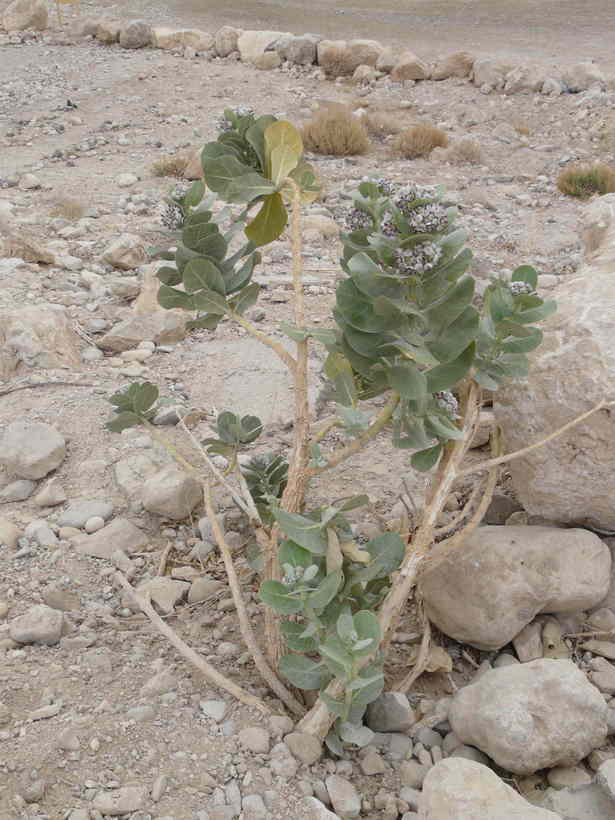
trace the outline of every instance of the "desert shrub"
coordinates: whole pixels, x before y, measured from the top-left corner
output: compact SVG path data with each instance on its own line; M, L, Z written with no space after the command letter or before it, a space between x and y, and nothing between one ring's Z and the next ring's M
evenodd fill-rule
M75 221L83 217L86 209L84 205L77 199L69 197L62 197L55 202L50 211L51 217L59 217L71 221Z
M368 110L362 118L362 121L369 135L375 138L384 138L388 136L399 134L402 129L399 122L399 118L390 113L376 110L372 112Z
M483 161L483 155L481 146L479 142L470 138L463 138L455 142L446 150L446 160L454 164L481 164Z
M182 152L162 157L152 164L151 171L154 176L161 177L172 177L181 178L189 162L189 157Z
M360 119L344 106L337 105L325 108L318 112L313 119L304 126L302 134L305 147L312 152L325 155L342 156L348 156L366 153L370 144L367 131Z
M442 130L428 124L420 124L402 132L398 137L395 144L396 151L407 160L429 155L435 147L448 147L448 137Z
M605 194L615 192L615 168L600 162L590 164L578 164L569 166L560 173L557 180L557 188L564 194L585 200L594 194Z
M319 60L319 65L324 72L326 77L330 79L334 79L338 77L351 77L359 64L356 55L351 52L348 48L340 47L332 47L326 49Z

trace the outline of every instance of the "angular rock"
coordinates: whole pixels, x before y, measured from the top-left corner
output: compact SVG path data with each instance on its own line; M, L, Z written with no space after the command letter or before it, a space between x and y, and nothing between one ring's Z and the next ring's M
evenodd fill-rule
M586 206L581 216L580 231L584 249L584 258L587 263L596 264L607 272L611 265L615 263L615 192L595 198L590 204Z
M389 47L385 47L378 58L375 67L379 72L390 73L393 69L397 61L397 56L394 50Z
M397 82L403 82L409 80L424 80L429 78L430 74L430 69L428 65L411 51L404 51L399 57L391 73L391 78Z
M216 32L214 40L214 47L216 52L219 57L226 57L238 50L237 44L239 36L242 32L241 30L231 26L223 26Z
M615 666L605 659L601 657L596 657L591 659L589 666L590 667L589 676L590 681L602 692L606 694L615 695Z
M294 65L311 65L315 63L317 59L317 45L321 38L318 35L307 34L300 36L290 36L282 48L278 48L278 52L282 58Z
M151 341L157 344L174 344L186 337L186 315L175 310L160 310L149 314L145 313L135 315L119 323L103 336L98 343L101 349L116 352L120 352L134 348L144 341Z
M151 597L152 602L157 605L164 614L168 614L173 612L174 608L186 595L189 587L189 583L181 581L177 581L167 577L158 577L140 584L137 588L138 594L148 593Z
M157 473L164 464L162 460L149 455L141 454L135 454L116 462L114 466L114 476L117 486L129 499L140 498L142 489L146 480Z
M577 93L584 91L595 85L605 86L606 82L605 76L598 66L594 63L587 61L575 64L565 69L562 78L564 83L570 92Z
M108 502L84 499L72 503L61 514L58 519L59 526L67 526L82 529L90 518L98 516L106 520L110 519L113 513L113 505Z
M566 788L576 788L592 783L592 777L585 769L579 766L573 767L555 767L550 770L547 775L547 779L550 786L557 789Z
M556 812L566 820L615 820L615 803L603 792L598 784L591 784L583 787L556 790L550 788L544 793L543 806Z
M282 60L279 54L275 51L267 51L254 58L251 62L258 70L271 70L278 67L282 64Z
M0 443L0 464L4 466L7 471L21 478L33 480L42 478L58 467L66 457L66 442L63 436L51 425L39 422L31 422L20 420L7 425Z
M352 79L354 83L360 85L374 83L380 74L373 67L366 65L361 65L354 71Z
M42 31L46 29L48 25L48 8L45 0L14 0L5 7L2 19L3 27L9 32L27 30L35 30Z
M0 504L18 502L28 499L32 495L36 488L35 482L29 480L23 479L12 482L3 488L0 492Z
M587 530L521 526L483 526L476 530L452 556L435 547L432 560L423 575L422 591L429 617L445 634L481 649L499 649L511 640L539 613L575 612L595 606L605 597L610 579L611 560L608 548L597 536Z
M114 552L120 550L127 554L143 550L148 545L148 540L144 533L128 520L118 518L92 535L83 536L75 542L76 552L93 557L109 559Z
M334 813L327 809L325 805L321 801L314 797L309 796L304 798L302 802L301 808L305 810L305 820L340 820L339 815Z
M375 66L383 50L382 46L378 41L366 39L354 39L348 42L348 50L352 58L356 65L355 68L361 65Z
M51 529L47 521L43 519L38 519L29 523L25 530L24 534L27 538L32 539L40 546L45 547L53 547L58 544L58 539L55 534Z
M416 723L417 717L405 694L398 692L385 692L367 707L366 723L374 732L403 732L410 728Z
M431 79L436 80L443 80L452 77L467 77L471 75L474 64L476 58L472 55L465 52L457 52L450 55L446 58L437 62L434 67L431 74Z
M103 253L102 260L116 268L123 270L130 270L138 267L145 261L146 257L145 249L141 239L138 236L130 234L123 234L110 244Z
M13 619L9 625L9 635L11 639L21 644L41 644L51 646L57 644L61 638L63 623L63 617L62 613L43 604L39 604L30 608L26 613Z
M160 695L171 691L177 688L178 684L178 680L169 670L164 670L151 677L141 688L141 695Z
M544 659L488 671L475 682L461 689L455 696L449 711L449 721L455 734L465 743L475 746L504 768L517 774L531 774L543 768L574 765L604 743L607 731L606 720L607 707L603 697L571 661Z
M52 477L42 489L37 494L34 499L34 503L40 507L50 507L57 506L63 503L68 499L64 488L57 477Z
M20 537L21 533L20 529L7 519L4 518L0 518L0 545L8 547L10 549L16 549L18 544L18 538Z
M150 45L152 40L152 28L148 23L142 20L134 20L123 26L120 32L119 39L120 46L127 49L137 49L146 47Z
M277 40L284 36L284 32L274 31L250 31L242 31L237 40L237 49L241 56L242 62L255 63L268 51L274 51L274 47Z
M152 43L155 48L164 49L184 48L188 47L193 49L198 52L207 51L213 48L214 44L214 37L210 34L198 29L177 29L164 26L156 26L152 28Z
M615 377L615 338L612 308L615 297L613 265L615 258L615 222L610 215L614 198L611 194L609 202L590 206L583 221L583 233L590 241L588 263L554 289L553 295L557 302L557 313L541 324L545 340L532 355L527 386L522 390L506 387L498 392L493 403L497 421L502 428L508 450L515 450L552 432L612 394ZM594 413L584 422L545 446L511 462L509 467L516 494L528 513L556 521L568 523L589 521L605 529L615 529L615 439L612 434L612 415L603 411Z
M96 38L98 41L109 45L118 42L120 33L122 26L122 22L119 20L108 19L99 21L96 30Z
M247 727L239 732L238 739L241 746L246 749L256 754L268 754L270 747L270 736L267 729L260 727Z
M505 84L506 76L513 70L514 66L507 62L498 59L490 58L477 58L473 65L473 82L475 86L480 87L487 85L496 90L502 89Z
M191 584L188 596L188 602L193 603L206 600L221 590L225 586L221 581L214 579L209 576L205 576L200 578L195 579Z
M7 380L24 367L53 368L78 367L80 363L79 348L79 338L73 329L65 308L54 304L41 304L36 306L19 308L15 310L0 310L0 380Z
M539 659L543 656L542 629L542 624L538 621L533 621L522 629L513 640L513 644L519 660L524 663Z
M490 769L478 763L457 758L451 758L442 761L432 768L425 778L418 814L419 820L480 820L561 820L560 816L542 808L531 805L512 788L505 783Z
M291 732L285 736L284 741L289 748L294 757L307 765L312 765L318 761L322 755L322 744L315 736L300 732Z
M326 778L325 782L330 799L335 812L345 818L353 818L359 816L361 809L361 802L360 797L354 785L349 781L338 775L331 775Z
M138 811L144 808L147 802L147 788L143 786L134 785L136 786L126 786L107 791L103 790L99 791L95 796L91 806L95 810L102 814L114 817Z
M615 758L604 762L599 768L597 772L596 782L597 782L607 796L613 801L615 801Z
M535 93L541 90L545 81L545 77L544 70L538 66L522 65L517 67L507 74L505 80L504 93L511 94L523 92Z
M143 487L142 501L146 510L172 520L181 520L187 517L203 498L202 486L195 477L171 465L149 478Z

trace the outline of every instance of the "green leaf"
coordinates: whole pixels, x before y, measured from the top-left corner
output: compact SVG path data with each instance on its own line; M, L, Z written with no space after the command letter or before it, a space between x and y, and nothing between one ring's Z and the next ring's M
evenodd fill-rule
M234 271L229 275L225 277L226 294L230 294L242 289L249 283L255 267L260 261L261 258L259 253L253 253L244 263L241 267Z
M351 678L353 670L353 659L352 655L346 648L340 639L333 635L330 635L325 642L319 645L319 650L322 657L328 668L333 675L342 679L347 679Z
M201 257L189 262L184 269L183 276L183 282L186 292L191 293L206 288L224 296L225 292L225 283L222 274L219 269L211 260Z
M157 292L158 303L165 309L178 309L190 310L194 309L191 297L183 291L162 284Z
M364 547L372 557L372 561L364 568L353 574L353 578L363 581L373 580L377 578L387 578L399 568L405 553L405 544L398 533L385 533L370 540Z
M390 386L401 395L404 399L418 399L425 395L427 388L427 380L424 374L411 361L405 364L392 367L387 371L387 375Z
M326 691L321 691L319 696L322 701L327 707L331 713L344 719L346 718L348 710L348 705L343 701L338 701L328 695Z
M556 312L557 308L557 302L553 300L549 300L544 302L541 306L531 309L515 313L515 320L522 324L530 324L543 320Z
M207 314L195 320L190 320L186 322L186 328L190 330L195 329L200 329L215 330L223 317L218 314Z
M308 567L314 563L314 557L312 553L290 540L284 539L281 544L278 555L279 564L282 566L289 564L294 567L300 567L304 569Z
M319 689L322 684L324 678L328 678L327 670L323 662L316 662L304 656L293 654L286 654L280 660L280 671L284 677L290 681L293 685L300 689L305 690Z
M289 596L287 587L279 581L267 580L262 583L259 594L262 601L280 614L287 615L294 614L300 612L303 608L302 602L296 598Z
M224 297L211 289L203 288L190 296L191 304L191 309L222 315L228 310L228 305Z
M264 177L256 172L252 172L241 176L235 179L229 183L224 193L224 198L226 202L233 203L249 203L260 197L269 195L276 190L276 186Z
M271 177L272 181L276 187L281 186L291 173L297 166L300 160L301 155L294 152L290 145L281 145L272 149L270 154L271 166Z
M353 615L354 627L360 641L368 641L370 642L360 649L355 648L353 654L360 657L374 653L379 647L381 639L381 632L378 620L374 614L367 610L362 610Z
M535 290L537 287L538 279L538 275L535 269L529 265L523 265L516 268L513 272L511 278L511 282L523 282L531 286Z
M357 436L366 431L369 427L370 417L364 412L352 407L345 407L341 405L337 407L337 414L343 423L343 427L349 435Z
M341 570L337 570L326 576L317 589L310 593L307 600L311 608L315 610L323 610L332 601L344 580L344 576Z
M180 284L182 280L181 272L175 267L166 266L159 269L156 274L157 278L164 284L170 286L174 286Z
M283 232L286 226L288 218L281 195L276 192L264 198L261 209L252 221L245 227L245 235L258 247L268 244L278 238Z
M138 388L135 392L133 400L133 406L136 413L143 414L153 406L159 397L159 391L157 386L149 382L146 382L141 384L137 385Z
M477 336L480 318L478 313L474 307L468 306L454 321L440 332L439 336L428 343L429 350L441 362L448 362L455 358L459 350L465 349Z
M325 743L329 751L334 755L341 758L345 756L344 748L335 730L332 729L325 738Z
M264 173L266 166L265 137L265 132L269 125L270 125L278 120L272 115L265 115L258 118L245 132L245 138L254 150L258 157L261 169Z
M178 271L183 274L183 271L188 263L194 259L199 258L199 254L180 244L175 253L175 261ZM164 284L179 284L179 282L175 283L167 282Z
M244 314L249 309L257 302L260 289L260 285L255 282L249 284L244 288L239 293L233 300L234 312L240 315Z
M124 411L117 414L111 421L107 422L106 426L110 431L118 433L125 429L142 424L143 420L140 416L133 412L129 411Z
M438 461L441 455L443 447L442 443L439 443L433 447L414 453L411 458L412 467L418 471L423 472L428 471L434 467Z
M305 631L305 624L291 621L282 621L281 625L281 630L285 638L287 647L295 652L308 653L316 652L318 644L316 638L311 636L306 637L302 636Z
M511 353L528 353L535 349L542 343L543 337L542 331L538 328L532 328L532 332L524 338L518 338L503 343L501 347L504 352Z
M348 643L353 640L356 631L352 614L349 612L343 612L338 618L336 625L336 630L339 637L344 643Z
M384 677L381 665L374 663L363 668L361 672L360 677L356 678L350 683L348 688L353 692L352 701L353 707L363 708L378 698L384 688Z
M182 231L182 241L187 248L201 255L211 257L216 260L222 260L226 254L227 244L219 231L218 226L209 220L208 213L197 213L190 217Z
M241 442L242 430L242 426L241 421L237 415L229 411L223 411L218 414L216 421L216 429L220 437L224 442L235 446Z
M429 323L434 330L439 331L449 326L471 303L474 295L475 281L470 275L461 279L446 291L444 295L429 307L426 313Z
M471 342L466 348L457 358L448 363L439 365L429 370L425 374L427 378L428 392L433 393L450 389L462 379L469 371L473 363L475 355L475 343Z
M261 434L263 430L263 425L260 419L253 415L246 415L241 418L240 427L241 425L240 441L245 444L254 442Z
M435 413L428 415L425 419L426 431L433 434L436 437L446 440L452 439L457 440L463 438L463 432L443 413Z
M302 547L317 555L325 555L327 550L327 537L323 531L321 522L317 522L296 513L291 513L279 508L273 508L272 514L284 533L293 541Z
M183 204L187 209L196 208L201 202L205 193L205 186L202 180L196 180L182 198Z
M268 126L264 133L266 164L266 175L275 182L277 187L297 165L303 153L303 145L300 133L290 122L281 120L275 122ZM274 151L277 153L274 159ZM291 162L291 167L287 167Z
M209 188L219 194L225 201L229 201L227 198L227 193L229 188L238 178L251 175L253 171L249 166L244 164L236 156L226 153L216 157L208 158L204 166L205 182Z
M340 405L347 406L354 406L357 401L357 393L354 378L353 369L350 363L344 355L340 353L330 353L325 361L324 370L325 375L334 383L336 400Z

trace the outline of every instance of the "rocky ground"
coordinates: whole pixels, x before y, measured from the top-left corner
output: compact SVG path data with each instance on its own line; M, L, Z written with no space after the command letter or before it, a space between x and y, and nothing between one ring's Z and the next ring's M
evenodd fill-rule
M208 820L286 817L445 818L615 818L612 748L615 644L601 639L615 627L609 539L588 531L525 526L589 518L611 530L615 524L592 509L591 499L609 498L609 480L596 477L574 519L523 495L524 476L505 475L482 527L458 564L438 564L425 584L426 603L447 658L439 671L423 675L409 697L388 694L369 714L374 743L345 760L322 759L283 717L265 718L206 685L127 600L113 578L116 568L149 590L170 624L206 658L274 706L242 644L221 562L212 547L210 525L161 446L141 429L118 435L105 431L110 395L135 379L155 381L169 402L156 427L190 459L197 458L176 422L179 411L200 439L217 411L230 407L258 413L267 424L266 450L289 445L292 398L277 362L229 324L185 337L168 313L152 313L148 252L173 240L160 221L161 202L176 180L152 175L154 161L180 151L192 152L214 136L222 109L244 103L302 124L322 102L335 101L391 115L402 125L426 121L445 129L453 145L468 136L483 149L480 165L455 165L445 152L411 162L394 157L390 139L374 140L366 156L343 159L313 157L325 189L305 220L306 307L315 322L327 323L339 270L337 232L348 206L347 192L366 174L446 187L476 254L472 272L482 281L529 262L540 271L540 291L563 293L563 304L591 339L599 333L568 294L583 269L579 222L584 206L559 194L554 183L561 168L578 159L612 160L615 93L607 78L575 94L504 93L466 78L398 83L387 74L365 86L325 81L316 65L262 71L232 55L222 59L189 46L167 50L107 46L68 27L0 35L0 303L0 634L0 818ZM419 504L423 485L385 439L314 489L315 501L362 491L372 496L376 515L388 516L408 487ZM291 315L288 240L271 246L256 278L265 290L250 318L271 333ZM247 537L236 509L219 499L251 614L259 624L258 579L244 558ZM420 637L410 613L396 637L392 680L403 674ZM591 431L577 442L589 451L603 440ZM357 520L366 535L379 523L375 515ZM506 561L522 544L524 570ZM440 600L442 588L463 590L459 600ZM467 484L450 501L451 514L471 487ZM479 796L492 813L470 813ZM489 554L476 588L475 564ZM602 448L605 476L614 453ZM321 359L313 357L314 380L317 385ZM584 638L563 640L562 634L588 633ZM526 440L541 428L524 427ZM527 404L540 390L527 389Z

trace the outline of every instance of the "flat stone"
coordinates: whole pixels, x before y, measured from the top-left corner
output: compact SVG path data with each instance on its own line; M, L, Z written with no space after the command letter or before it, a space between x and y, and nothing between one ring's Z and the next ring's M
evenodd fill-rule
M544 793L543 806L555 812L567 820L615 820L615 802L602 790L601 786L596 783L578 788L567 788L558 790L550 788Z
M9 484L0 491L0 503L12 503L22 501L31 497L36 488L36 482L25 479L20 479Z
M62 512L58 518L58 522L59 526L67 526L82 529L90 518L95 517L100 517L106 520L110 519L113 513L113 505L108 502L93 500L87 500L83 499L72 503Z
M307 765L312 765L318 761L322 755L322 745L318 738L308 734L300 732L291 732L285 736L284 741L289 748L294 757Z
M615 759L610 759L601 764L597 771L596 781L605 793L611 800L615 801Z
M75 547L78 553L95 557L109 559L114 552L120 550L127 554L144 550L149 542L145 534L128 520L119 518L113 521L92 535L87 535L75 540Z
M361 799L354 785L346 779L336 774L327 777L325 781L328 793L335 812L345 818L353 818L359 816L361 809Z
M174 466L170 466L151 476L145 483L142 492L142 501L146 510L172 520L181 520L187 517L198 504L202 502L203 492L201 484L194 476Z
M608 694L615 695L615 666L605 659L601 657L596 657L591 660L589 666L590 667L589 676L590 681L602 692Z
M592 782L592 777L585 769L580 766L572 767L555 767L549 770L547 774L547 780L550 786L556 789L567 788L575 788L586 785Z
M223 720L227 712L228 707L225 701L219 700L200 701L200 709L206 716L211 718L218 723Z
M123 321L116 325L97 342L101 349L116 352L120 352L134 348L144 341L151 341L157 344L173 344L182 340L186 335L186 315L172 310L161 310L156 312L138 314Z
M241 746L249 751L258 754L265 754L269 752L270 746L270 735L268 731L261 727L249 727L239 731L238 739Z
M305 820L340 820L339 815L332 812L319 800L315 797L309 796L302 801L301 808L305 810Z
M167 577L158 577L140 584L137 588L137 592L140 594L147 592L151 597L152 602L155 604L166 614L173 612L175 606L186 596L190 585L186 582L174 580Z
M96 794L92 803L92 809L99 811L102 814L114 817L119 816L144 809L147 802L147 788L143 786L125 786L118 789L110 790L101 790Z
M47 483L36 495L33 500L36 505L40 507L50 507L57 506L63 503L67 500L67 493L57 477L52 477Z

